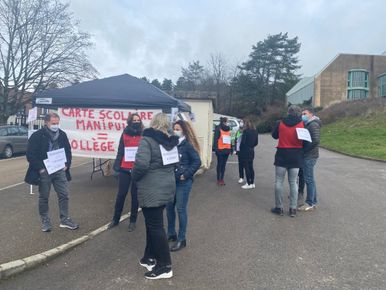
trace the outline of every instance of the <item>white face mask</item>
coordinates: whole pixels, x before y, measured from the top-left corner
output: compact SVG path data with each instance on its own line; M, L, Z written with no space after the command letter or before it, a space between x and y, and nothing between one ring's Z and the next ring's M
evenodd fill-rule
M59 124L55 125L51 125L49 128L51 131L56 132L59 130Z
M178 131L174 130L174 135L180 138L181 137L183 136L183 132L182 131Z

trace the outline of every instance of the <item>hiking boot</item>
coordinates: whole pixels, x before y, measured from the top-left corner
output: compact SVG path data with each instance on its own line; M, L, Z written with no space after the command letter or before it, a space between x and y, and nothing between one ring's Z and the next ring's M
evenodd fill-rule
M44 217L43 219L42 217L42 223L41 230L44 232L50 232L52 229L52 225L49 218L48 217Z
M79 227L79 225L71 220L70 218L65 218L67 219L62 220L60 224L60 227L63 228L67 228L73 230L78 229Z
M291 209L290 207L289 212L290 217L295 217L296 215L296 211L298 210L294 209Z
M281 216L285 215L284 214L283 208L282 208L274 207L276 208L272 208L271 211L272 213L277 214Z
M128 227L128 231L131 232L135 230L136 228L136 223L132 222L130 222Z
M160 279L167 279L173 277L173 272L171 266L164 266L160 267L154 267L154 269L152 271L145 273L145 278L153 280Z
M149 259L141 258L139 262L141 266L146 268L148 271L152 271L156 264L156 263L155 259L153 259L147 258Z

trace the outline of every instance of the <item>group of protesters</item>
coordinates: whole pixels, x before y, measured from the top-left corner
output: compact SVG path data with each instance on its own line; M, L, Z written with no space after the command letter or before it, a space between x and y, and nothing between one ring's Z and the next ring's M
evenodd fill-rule
M288 180L290 189L289 200L290 198L289 214L292 218L296 216L297 210L302 211L309 211L315 209L317 205L317 193L314 175L314 168L319 157L320 130L321 124L320 119L314 115L314 110L311 108L302 109L298 106L293 105L288 108L287 116L275 123L272 132L272 137L278 140L277 148L274 160L275 170L275 207L270 210L273 214L284 215L283 202L284 190L283 186L286 173L288 174ZM215 129L213 145L213 150L217 157L217 184L221 186L225 185L224 177L226 165L229 155L235 151L238 157L239 173L239 178L238 183L247 182L240 188L247 189L251 189L255 188L253 162L255 154L254 149L258 144L258 133L249 119L245 118L240 122L240 128L236 133L234 138L231 138L231 128L227 125L228 119L225 117L220 117L220 123ZM305 129L309 132L310 140L303 140L298 137L297 129ZM306 199L304 202L304 191L305 185L307 190Z
M188 219L187 208L194 175L201 165L200 148L197 137L189 121L178 120L172 125L169 116L163 113L156 114L151 121L150 127L145 129L140 116L134 113L128 119L120 139L114 168L118 173L119 182L113 217L107 228L113 228L119 224L126 197L131 186L131 210L129 228L130 232L135 230L138 211L141 207L144 216L146 229L146 240L144 254L138 263L149 271L145 273L145 278L152 279L171 278L173 274L170 251L178 251L186 247L186 238ZM43 232L49 232L53 229L48 210L50 187L53 186L58 196L60 216L60 227L75 230L80 226L69 217L68 203L69 199L68 183L71 179L70 170L72 157L70 145L66 133L59 129L60 117L54 112L45 115L45 127L32 134L29 142L26 156L29 163L25 182L39 186L39 211ZM66 161L63 168L53 173L49 174L44 162L47 158L49 151L64 149L66 156ZM163 214L165 207L167 211L168 233L165 232ZM176 233L176 215L180 225Z
M135 113L130 115L120 138L117 155L113 167L118 173L118 187L113 216L108 228L111 229L119 224L126 197L130 188L131 198L131 207L128 231L135 231L138 211L141 207L145 219L146 235L145 249L139 264L147 269L145 277L149 279L171 278L173 274L170 252L179 251L187 246L186 238L188 219L188 203L194 175L201 166L200 147L194 130L189 121L178 120L172 124L168 115L161 113L154 116L149 128L145 128L140 116ZM275 214L283 215L283 183L287 171L290 188L290 200L289 213L291 217L296 216L297 209L307 211L315 209L317 204L317 194L314 176L314 168L319 156L318 150L320 135L320 121L311 109L302 110L296 106L290 106L286 117L276 123L271 136L278 141L275 157L275 207L270 210ZM75 230L79 228L78 224L69 217L69 198L68 183L71 179L70 170L72 157L70 144L65 132L59 129L60 117L52 112L45 116L45 126L30 136L26 155L29 165L25 179L27 183L39 186L39 211L42 232L50 232L52 228L48 207L50 190L52 185L58 196L60 219L60 227ZM255 155L255 148L258 144L258 133L249 119L244 117L232 143L231 130L227 123L227 117L222 117L214 133L213 149L217 157L217 186L225 186L224 178L226 165L229 155L234 151L238 155L239 167L239 184L245 182L241 189L255 189L253 162ZM53 173L48 172L45 162L50 151L61 149L65 152L65 163L63 168ZM308 129L311 142L298 139L297 129ZM163 215L165 207L167 212L167 233L165 232ZM302 202L304 185L306 185L307 193L305 203ZM179 228L176 233L176 217L178 217Z

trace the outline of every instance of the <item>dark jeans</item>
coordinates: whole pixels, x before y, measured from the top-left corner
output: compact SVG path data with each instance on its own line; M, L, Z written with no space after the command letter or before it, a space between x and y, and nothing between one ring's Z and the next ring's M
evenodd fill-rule
M143 259L156 259L157 263L157 267L167 266L171 265L171 259L167 236L164 229L163 216L163 211L165 206L158 207L142 208L142 211L145 219L146 233L146 245Z
M61 170L50 175L46 171L41 174L41 181L39 185L39 213L42 218L47 218L49 210L49 197L50 193L51 185L52 184L57 194L58 198L60 217L61 221L68 218L68 205L69 201L68 194L69 196L68 187L68 182L66 176L65 171Z
M255 176L253 165L253 159L251 160L243 160L243 165L245 169L247 182L249 184L254 184L254 180Z
M239 178L244 178L244 167L243 160L241 160L239 154L238 157L238 162L239 174Z
M222 180L224 179L225 169L228 157L229 157L229 154L220 154L216 153L217 159L217 180Z
M168 230L168 236L176 235L175 224L176 219L176 215L175 208L177 208L178 218L179 224L178 241L182 241L186 239L186 232L188 220L188 215L187 211L189 196L192 187L193 179L189 179L184 181L178 180L176 183L176 192L174 201L168 204L166 208L167 208Z
M123 209L126 197L131 183L131 199L131 207L130 222L136 223L138 210L137 187L136 184L131 182L131 173L127 172L119 172L119 187L118 192L116 198L114 214L113 219L114 222L118 223L120 219Z

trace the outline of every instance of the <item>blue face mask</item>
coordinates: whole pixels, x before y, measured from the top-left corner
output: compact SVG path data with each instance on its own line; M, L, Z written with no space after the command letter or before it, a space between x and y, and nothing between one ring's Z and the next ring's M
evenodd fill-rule
M308 122L309 119L307 115L302 115L302 119L304 122Z

